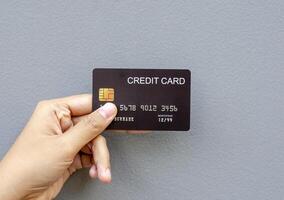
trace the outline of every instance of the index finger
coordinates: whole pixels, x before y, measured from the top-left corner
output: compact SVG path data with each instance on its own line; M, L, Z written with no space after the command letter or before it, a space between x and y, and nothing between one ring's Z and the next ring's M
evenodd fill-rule
M71 116L79 116L88 114L92 112L92 95L90 94L83 94L79 95L76 95L62 98L54 99L53 101L56 103L67 106L71 112Z

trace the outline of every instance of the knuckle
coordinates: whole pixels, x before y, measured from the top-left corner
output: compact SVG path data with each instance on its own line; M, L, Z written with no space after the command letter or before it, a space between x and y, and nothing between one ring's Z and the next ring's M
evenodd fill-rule
M100 130L104 129L106 123L105 122L102 118L98 117L98 115L90 114L92 115L87 115L89 116L85 119L85 123L89 126L94 130Z
M99 143L104 144L106 144L107 143L106 138L100 135L98 136L97 136L95 140Z
M39 102L38 103L36 107L39 109L45 108L51 103L47 100L43 100Z

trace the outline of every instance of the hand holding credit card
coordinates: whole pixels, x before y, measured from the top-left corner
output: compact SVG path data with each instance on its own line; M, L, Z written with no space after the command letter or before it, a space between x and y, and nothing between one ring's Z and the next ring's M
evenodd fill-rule
M93 71L93 111L107 102L112 102L118 107L118 113L113 122L109 125L108 129L115 130L158 130L181 131L186 131L190 129L190 99L191 77L191 71L184 69L122 69L100 68L95 68Z

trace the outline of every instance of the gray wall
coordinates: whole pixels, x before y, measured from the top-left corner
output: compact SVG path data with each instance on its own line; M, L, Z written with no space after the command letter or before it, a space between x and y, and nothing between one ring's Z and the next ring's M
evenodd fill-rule
M113 0L57 1L7 1L0 1L0 67L1 71L0 86L0 117L1 121L0 144L0 153L2 157L23 127L37 102L43 99L82 93L91 92L91 72L93 65L119 67L176 68L187 66L192 70L192 130L187 133L170 132L136 136L107 134L112 157L113 183L108 186L89 179L87 171L82 171L73 176L57 199L114 199L118 200L149 199L162 199L166 200L181 199L203 200L212 199L224 200L233 199L284 199L284 175L284 65L284 21L283 16L284 2L280 0L223 1L219 0L171 1L128 0L122 1Z

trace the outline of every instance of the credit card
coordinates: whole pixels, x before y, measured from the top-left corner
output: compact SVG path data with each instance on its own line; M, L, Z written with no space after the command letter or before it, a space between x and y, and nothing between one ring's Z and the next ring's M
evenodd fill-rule
M156 130L179 131L186 131L190 129L190 99L191 77L191 71L184 69L133 69L95 68L93 71L93 110L95 110L107 102L113 102L117 107L118 113L113 122L109 125L107 129L116 130Z

